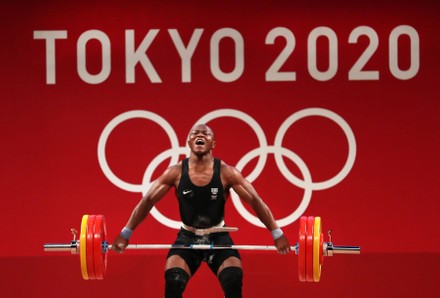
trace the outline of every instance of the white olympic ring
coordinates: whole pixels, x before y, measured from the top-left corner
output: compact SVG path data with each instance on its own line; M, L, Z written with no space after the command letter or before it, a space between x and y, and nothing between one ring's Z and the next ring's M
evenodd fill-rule
M113 173L108 164L106 159L105 148L108 138L113 129L121 123L127 120L135 118L142 118L152 120L164 128L170 138L172 149L179 149L178 140L176 135L172 127L165 119L154 113L142 110L135 110L126 112L116 117L108 123L101 134L98 144L98 160L102 170L107 178L114 184L120 188L132 192L142 192L143 188L143 185L128 183L120 179ZM175 155L171 157L170 165L177 163L179 155Z
M265 165L268 154L274 154L276 163L280 171L289 182L298 187L304 189L303 199L295 211L283 219L277 220L277 224L281 227L289 225L295 221L303 214L310 202L313 190L321 190L333 187L344 179L353 167L356 155L356 143L354 135L348 123L341 117L332 111L321 108L309 108L294 113L285 120L277 132L273 146L268 146L265 134L258 122L246 113L232 109L218 109L207 114L194 123L207 123L212 120L223 117L234 117L247 123L255 132L259 142L259 147L250 151L241 158L235 167L241 171L251 160L258 156L260 157L254 170L245 178L252 183L260 175ZM116 186L127 191L141 193L145 195L152 183L151 179L156 168L166 159L170 158L170 165L177 164L180 155L190 156L188 148L179 146L177 137L171 125L162 117L152 112L143 110L132 110L124 113L116 117L108 123L101 134L98 144L98 161L105 176ZM308 168L302 159L289 149L282 147L282 142L286 132L293 123L307 116L321 116L332 120L341 127L347 139L348 145L348 157L341 171L332 178L321 182L313 182ZM114 128L124 121L136 118L149 119L160 125L168 134L171 144L171 148L164 151L154 158L147 167L143 177L142 184L134 184L123 181L113 173L107 162L105 149L108 138ZM243 205L237 194L232 190L231 195L234 205L242 217L255 226L264 227L260 220L248 211ZM179 229L183 223L168 218L159 212L154 206L150 213L154 218L167 227ZM303 177L302 181L289 171L283 160L283 155L297 165Z

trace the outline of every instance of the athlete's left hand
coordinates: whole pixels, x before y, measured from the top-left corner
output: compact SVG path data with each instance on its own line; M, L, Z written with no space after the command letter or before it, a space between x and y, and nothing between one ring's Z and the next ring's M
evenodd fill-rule
M286 254L290 252L291 252L291 247L287 238L284 235L274 241L274 245L275 245L277 249L279 254Z

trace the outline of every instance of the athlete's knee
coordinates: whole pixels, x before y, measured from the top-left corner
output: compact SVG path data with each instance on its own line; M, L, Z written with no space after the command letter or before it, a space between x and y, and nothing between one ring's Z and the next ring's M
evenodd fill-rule
M177 268L171 268L165 271L165 298L169 298L182 297L182 294L184 291L189 279L188 273L184 270L180 268L176 267Z
M235 298L242 297L242 288L243 272L240 267L226 267L219 273L218 278L220 282L224 292L226 298Z

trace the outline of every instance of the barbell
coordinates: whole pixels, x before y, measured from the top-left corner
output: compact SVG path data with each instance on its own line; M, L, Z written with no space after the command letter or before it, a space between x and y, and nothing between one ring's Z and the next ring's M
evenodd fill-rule
M55 243L48 243L44 244L44 252L70 252L73 254L79 254L82 278L86 280L99 280L103 279L107 269L107 253L112 249L112 245L108 243L107 238L106 221L104 215L83 215L80 228L79 239L76 239L78 232L72 228L73 240L69 243L65 244ZM360 254L360 246L333 245L331 231L328 232L329 238L329 242L323 242L322 222L320 217L306 216L300 217L299 236L299 241L290 249L298 255L298 272L299 280L303 282L320 282L322 266L324 256L332 256L335 254ZM223 245L201 244L181 245L159 244L129 244L126 249L138 250L151 249L182 249L205 250L221 250L228 249L243 250L276 251L277 247L266 245ZM234 228L230 230L238 230Z

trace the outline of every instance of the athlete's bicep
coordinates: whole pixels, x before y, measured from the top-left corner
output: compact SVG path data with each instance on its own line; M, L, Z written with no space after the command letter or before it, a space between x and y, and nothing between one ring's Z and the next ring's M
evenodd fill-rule
M258 196L255 190L249 181L246 180L238 170L232 167L228 166L223 172L225 173L225 179L230 187L247 203L251 203L252 200Z
M149 200L154 203L155 203L165 196L165 195L171 188L171 187L175 186L177 180L179 179L180 175L179 166L175 166L167 169L159 178L155 180L145 196L147 200Z

